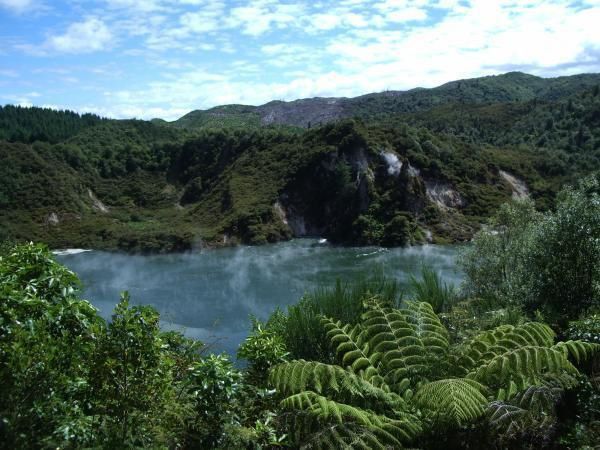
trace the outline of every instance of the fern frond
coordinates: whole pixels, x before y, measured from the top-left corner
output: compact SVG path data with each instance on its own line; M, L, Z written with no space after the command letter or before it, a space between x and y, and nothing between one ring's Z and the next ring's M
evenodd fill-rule
M444 379L425 384L416 393L414 399L417 406L430 416L436 424L455 427L461 426L476 420L484 414L488 402L484 394L486 387L470 379Z
M416 337L420 339L426 348L428 353L432 353L438 356L447 354L448 348L448 332L435 313L431 305L426 302L407 302L406 308L402 309L407 321L414 331Z
M531 434L537 433L543 436L550 434L546 431L556 423L555 406L556 402L563 392L561 388L549 386L531 386L517 395L509 402L495 401L490 404L487 411L490 424L502 440L512 439L524 433Z
M494 358L511 350L526 346L547 347L551 347L554 342L555 335L551 328L545 324L537 322L530 322L518 326L506 325L500 326L494 329L480 334L474 338L467 344L458 361L462 374L465 374L473 369L490 361Z
M383 379L380 375L378 370L369 357L369 344L365 341L363 332L360 325L342 325L340 321L334 321L329 318L322 318L323 325L327 331L327 335L336 349L336 353L343 367L347 367L353 372L359 374L364 378L379 386L383 385Z
M370 450L387 450L388 447L379 441L379 440L368 428L350 423L352 424L335 424L327 426L315 433L309 436L300 448L303 450L328 450L332 449L351 450L357 449Z
M544 376L548 374L577 373L577 369L570 363L563 352L555 349L535 346L526 346L500 354L470 373L466 376L497 390L496 398L500 400L507 400L528 387L543 384Z
M369 410L363 409L347 404L341 403L328 399L313 392L307 391L288 397L282 401L281 405L284 409L303 410L315 416L321 421L340 425L349 423L354 423L365 428L376 437L379 442L384 445L390 445L395 448L401 448L403 443L411 442L421 431L420 421L414 416L405 413L401 418L392 418L377 414Z
M362 315L365 337L368 341L371 362L379 365L379 370L385 381L394 392L401 393L400 388L405 389L409 387L405 380L410 380L415 383L423 379L429 369L428 354L421 338L417 336L414 325L409 324L405 315L399 310L384 307L374 300L366 303L367 311Z
M363 378L340 367L317 362L309 362L301 360L276 365L271 371L269 377L269 382L277 391L286 396L301 393L305 391L310 391L342 401L369 408L379 412L402 411L407 409L405 401L398 395L389 391L386 386L380 387L373 385Z
M579 364L584 361L590 359L595 353L600 351L600 344L591 343L584 341L577 340L577 341L570 340L565 342L560 342L550 348L563 352L562 353L570 360L577 364Z

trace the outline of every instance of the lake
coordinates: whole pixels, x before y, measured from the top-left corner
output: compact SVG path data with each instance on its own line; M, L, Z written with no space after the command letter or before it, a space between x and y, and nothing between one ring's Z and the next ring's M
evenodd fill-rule
M251 314L265 320L277 306L282 308L297 301L306 292L321 286L332 286L337 278L350 282L368 271L381 271L405 285L411 273L418 274L422 265L427 265L438 271L446 281L458 284L463 277L455 265L456 247L431 245L389 249L374 247L338 247L322 244L316 239L298 239L266 246L228 248L186 253L147 256L97 251L89 251L77 253L61 252L56 258L77 273L84 284L84 297L97 307L102 317L109 318L121 292L128 289L133 304L148 304L154 306L161 314L163 328L182 330L187 336L214 343L217 351L223 350L233 354L249 330Z

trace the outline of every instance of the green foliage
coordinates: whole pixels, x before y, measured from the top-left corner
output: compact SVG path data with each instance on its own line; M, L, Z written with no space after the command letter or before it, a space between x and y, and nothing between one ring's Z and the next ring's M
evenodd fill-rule
M275 365L286 361L288 354L281 335L266 327L255 319L253 320L253 329L251 333L240 346L237 353L238 358L247 360L249 364L249 376L253 380L253 384L260 385L265 383L270 368Z
M559 423L565 431L560 440L560 444L574 448L591 449L595 447L600 438L600 381L597 375L589 378L582 377L573 392L573 401L575 414L566 417L562 417L564 423Z
M427 267L422 267L421 272L421 279L419 280L411 274L409 281L414 299L420 302L429 302L436 313L449 310L457 297L457 294L453 285L443 282L440 275L432 269Z
M11 247L1 253L0 260L0 381L3 394L0 398L0 440L2 448L173 448L226 445L226 440L242 434L243 430L250 430L245 446L280 444L283 438L266 406L271 404L265 399L254 406L241 398L269 398L268 393L261 393L243 383L242 374L223 356L200 357L201 344L174 332L160 332L158 313L149 306L130 306L128 294L124 294L108 325L88 302L77 297L78 280L74 274L57 263L44 245L25 244Z
M0 415L3 425L0 431L0 439L7 447L20 448L67 445L85 445L90 437L91 419L86 413L89 386L87 378L89 367L80 363L91 359L97 335L103 333L103 324L90 304L75 297L74 292L79 283L74 274L54 261L45 246L27 244L9 249L0 259L0 375L3 393L0 397Z
M153 308L146 306L129 306L129 295L124 293L114 312L106 334L100 338L95 351L93 369L94 377L91 381L93 396L99 400L96 411L102 416L100 426L106 435L102 445L111 446L125 443L132 446L145 446L152 443L152 427L164 417L160 414L165 410L165 401L169 396L169 387L172 382L171 371L172 360L163 357L163 347L159 326L159 315Z
M503 207L488 229L478 233L472 246L466 248L462 256L461 264L466 274L466 292L472 295L495 299L502 305L512 304L523 307L532 315L537 309L554 322L564 324L567 320L576 318L580 312L597 306L600 299L600 249L598 245L600 234L600 208L598 174L585 178L576 188L565 188L559 196L556 211L543 214L536 213L531 202L514 202Z
M327 331L324 327L321 320L322 315L347 323L353 324L358 322L364 309L363 300L375 295L388 305L399 305L402 299L402 293L397 282L376 274L369 277L365 276L351 283L343 283L339 279L333 288L320 288L311 293L306 295L296 304L288 307L287 317L284 321L280 321L279 331L292 358L301 359L310 359L325 362L332 362L334 357L329 344L329 340L326 335Z
M524 273L529 269L524 254L531 245L533 229L540 217L536 211L531 200L518 200L502 205L499 211L490 221L489 227L482 230L475 237L471 246L464 247L459 262L466 276L465 289L468 295L498 300L501 305L519 302L526 288L523 281Z
M566 188L560 194L555 213L545 215L536 229L533 247L526 256L529 267L527 278L528 296L524 298L525 307L531 311L541 308L552 320L565 323L566 319L575 318L580 312L600 305L600 172L584 180L575 188Z
M536 447L548 445L550 440L549 430L555 427L557 421L556 406L564 390L549 385L531 386L517 395L511 401L495 401L489 404L487 411L490 424L500 443L505 446L511 445L515 446L520 442L522 446Z
M580 320L570 322L566 334L569 339L580 340L593 343L600 344L600 315L596 313L585 317Z
M47 108L26 107L7 105L0 107L0 140L29 143L36 141L42 141L54 143L64 140L76 134L83 129L97 125L107 120L89 113L81 115L68 110L60 111Z
M322 319L336 353L337 366L314 361L297 360L275 366L270 373L270 383L283 396L282 407L295 412L297 434L292 437L297 443L318 448L348 445L348 439L376 448L388 446L398 447L435 441L440 434L445 437L468 427L481 426L483 430L504 428L507 437L527 421L543 424L545 432L552 421L544 421L544 417L564 390L571 388L578 373L574 365L588 360L600 349L598 345L577 341L554 343L554 334L548 326L540 323L528 323L518 326L505 325L481 334L462 345L450 346L446 330L428 302L409 302L399 310L380 303L376 297L364 300L366 309L357 325L345 324L329 318ZM547 386L557 396L547 397L543 407L536 403Z
M338 101L334 117L345 120L303 130L282 126L263 126L264 114L284 117L272 119L306 126L307 116L294 118L301 109L295 104L271 104L260 107L229 105L191 113L171 125L163 121L111 120L32 108L3 107L0 119L0 237L22 241L41 240L54 247L88 247L139 252L187 250L200 241L214 245L259 244L287 239L296 234L322 235L335 243L396 246L424 242L426 230L434 242L468 241L484 219L494 213L514 189L499 175L502 169L526 183L538 208L551 209L557 192L565 182L571 182L599 167L597 112L599 97L590 90L599 80L591 75L546 80L514 72L506 75L451 83L432 90L417 90L397 95L379 94ZM381 152L393 152L402 164L401 172L391 176ZM447 186L451 206L431 197L431 185Z
M475 381L468 379L445 379L427 383L421 386L415 395L414 401L418 407L431 417L434 424L437 428L449 427L454 428L473 422L483 416L488 401L485 395L486 387Z
M188 445L197 446L204 448L213 448L219 445L225 438L225 427L227 423L233 421L234 410L233 408L241 387L241 374L233 368L231 361L224 355L211 355L195 363L190 370L190 388L192 392L194 403L194 408L197 414L192 426L193 433L190 433Z

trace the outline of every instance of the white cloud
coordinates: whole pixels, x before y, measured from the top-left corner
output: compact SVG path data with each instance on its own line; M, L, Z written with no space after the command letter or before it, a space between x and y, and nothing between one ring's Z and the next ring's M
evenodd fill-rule
M110 8L125 9L129 9L137 11L146 12L152 12L162 10L165 8L161 5L161 0L103 0Z
M274 27L280 29L294 25L303 14L305 10L305 6L301 4L280 4L271 0L255 0L248 3L248 6L244 6L232 8L228 17L225 23L228 28L240 28L243 33L253 36L259 36L269 31Z
M42 95L35 91L27 93L14 95L4 95L0 96L2 98L6 99L12 103L19 106L28 107L33 106L34 102L34 99L40 98Z
M388 89L404 89L418 86L431 87L454 79L472 77L518 69L541 75L556 75L600 71L600 36L596 31L600 18L599 0L584 0L576 6L569 0L342 0L334 2L299 0L103 0L101 8L36 47L16 40L21 49L40 54L68 53L76 54L107 49L118 40L121 51L116 57L128 56L134 64L121 64L122 77L112 77L99 73L94 85L109 93L95 105L87 105L102 114L119 117L162 117L173 119L190 110L228 103L260 104L273 99L291 99L316 96L351 96ZM62 78L64 89L75 89L69 83L92 76L76 73ZM28 85L46 94L35 82ZM0 0L2 6L19 0ZM135 80L135 86L120 80ZM0 76L12 77L5 69ZM35 99L21 95L21 101Z
M204 10L199 12L191 12L183 14L180 18L180 24L187 32L194 33L204 33L217 30L220 26L220 17L222 12L218 10Z
M105 50L111 43L113 39L111 32L107 26L101 19L91 17L82 22L73 23L69 26L64 34L49 37L44 46L50 50L63 53L86 53Z
M29 10L34 6L34 0L0 0L0 7L2 7L19 14Z
M513 67L525 67L529 72L546 74L548 70L559 75L561 66L590 62L593 49L600 50L600 36L595 32L594 23L600 23L600 8L596 8L578 11L570 8L568 3L560 1L544 1L532 0L527 2L494 1L472 2L468 9L461 9L448 15L441 21L431 26L403 28L399 30L354 30L331 42L327 48L344 77L356 79L357 87L365 92L387 88L402 89L418 86L433 86L453 79L478 76L508 70ZM600 70L600 61L596 58L593 62L596 70Z

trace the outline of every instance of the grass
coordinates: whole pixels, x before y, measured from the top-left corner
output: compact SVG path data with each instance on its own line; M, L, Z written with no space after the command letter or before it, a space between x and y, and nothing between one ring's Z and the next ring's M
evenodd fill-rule
M288 350L295 359L318 360L324 362L333 362L334 355L321 322L321 317L325 316L346 323L355 324L359 322L361 315L364 311L363 301L376 295L392 307L398 307L403 299L403 293L399 284L396 280L385 278L382 273L375 273L368 276L364 276L353 282L343 283L338 279L334 287L328 288L319 288L305 295L298 303L288 308L283 335Z
M448 311L457 300L457 292L453 284L449 284L444 282L439 274L433 269L424 266L421 270L421 275L419 280L414 275L410 275L409 282L411 290L410 292L414 300L421 302L426 302L430 303L436 313Z

